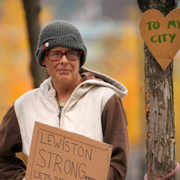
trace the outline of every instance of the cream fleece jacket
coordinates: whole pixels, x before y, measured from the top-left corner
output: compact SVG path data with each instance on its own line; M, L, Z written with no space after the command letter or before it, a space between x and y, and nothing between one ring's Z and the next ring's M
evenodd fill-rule
M12 172L12 176L8 179L14 179L11 177L16 177L16 179L23 179L25 166L20 160L15 157L15 153L22 150L28 157L30 148L34 124L35 120L52 126L61 128L101 141L108 143L113 145L113 149L108 180L114 180L117 178L122 180L126 177L128 164L128 138L126 126L127 125L125 113L122 105L121 100L127 93L127 89L122 84L107 76L81 67L80 73L83 78L83 82L77 86L68 101L64 107L61 113L55 97L56 96L56 92L53 87L50 78L44 81L39 88L29 91L16 100L14 104L6 114L0 126L0 134L3 140L0 144L0 177L6 177L7 180ZM16 165L19 161L17 168L19 172L10 170L9 176L6 173L8 168L3 165L13 164L13 157ZM12 136L15 132L16 136ZM11 157L11 160L7 160ZM9 131L13 129L13 131Z

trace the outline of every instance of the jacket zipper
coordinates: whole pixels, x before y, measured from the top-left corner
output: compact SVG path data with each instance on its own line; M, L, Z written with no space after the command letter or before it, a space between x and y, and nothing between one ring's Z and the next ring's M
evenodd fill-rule
M60 127L60 121L61 117L61 113L60 111L58 116L59 118L59 129Z
M60 123L62 110L61 109L56 98L54 98L57 106L58 106L59 114L57 115L59 119L59 129L60 127Z
M64 107L60 107L58 103L59 111L59 115L58 113L59 121L59 127L60 129L60 124L62 112Z

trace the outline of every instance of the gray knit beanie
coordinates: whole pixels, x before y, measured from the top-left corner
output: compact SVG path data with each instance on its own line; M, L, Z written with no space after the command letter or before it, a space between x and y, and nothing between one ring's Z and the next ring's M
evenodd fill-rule
M45 52L50 50L52 48L58 46L68 47L74 49L83 51L82 52L82 53L80 61L80 66L82 66L85 62L86 60L87 50L84 44L83 40L79 31L77 28L68 22L61 20L57 20L52 22L43 28L40 34L37 48L36 55L38 62L39 65L44 66L41 63L43 59Z

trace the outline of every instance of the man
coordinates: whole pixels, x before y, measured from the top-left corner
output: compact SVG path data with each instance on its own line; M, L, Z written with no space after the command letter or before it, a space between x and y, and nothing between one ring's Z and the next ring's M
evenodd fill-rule
M127 89L122 84L111 78L103 74L86 69L82 67L86 60L87 50L85 46L80 33L78 29L68 22L59 20L48 24L42 31L39 38L38 48L36 54L39 65L46 67L50 77L41 84L39 88L30 91L18 98L3 118L0 128L0 179L5 180L11 180L13 179L20 180L24 179L26 166L22 160L16 157L15 153L22 151L28 156L30 149L33 130L35 120L52 126L61 128L89 137L93 139L113 145L112 155L109 169L108 180L124 180L127 174L128 164L128 155L129 147L127 129L127 122L126 117L121 100L127 93Z

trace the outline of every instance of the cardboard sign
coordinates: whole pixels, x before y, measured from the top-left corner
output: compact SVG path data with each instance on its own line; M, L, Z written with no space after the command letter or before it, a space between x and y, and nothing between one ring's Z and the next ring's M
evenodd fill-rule
M106 180L108 174L110 161L111 157L112 147L111 145L94 140L81 135L50 126L40 123L36 122L35 125L32 140L26 175L25 179L28 180L90 180Z
M165 70L174 57L178 51L180 47L180 8L172 11L165 17L164 16L160 11L153 9L148 10L143 14L141 19L140 22L140 29L141 35L152 54L155 58L162 68L164 70Z

